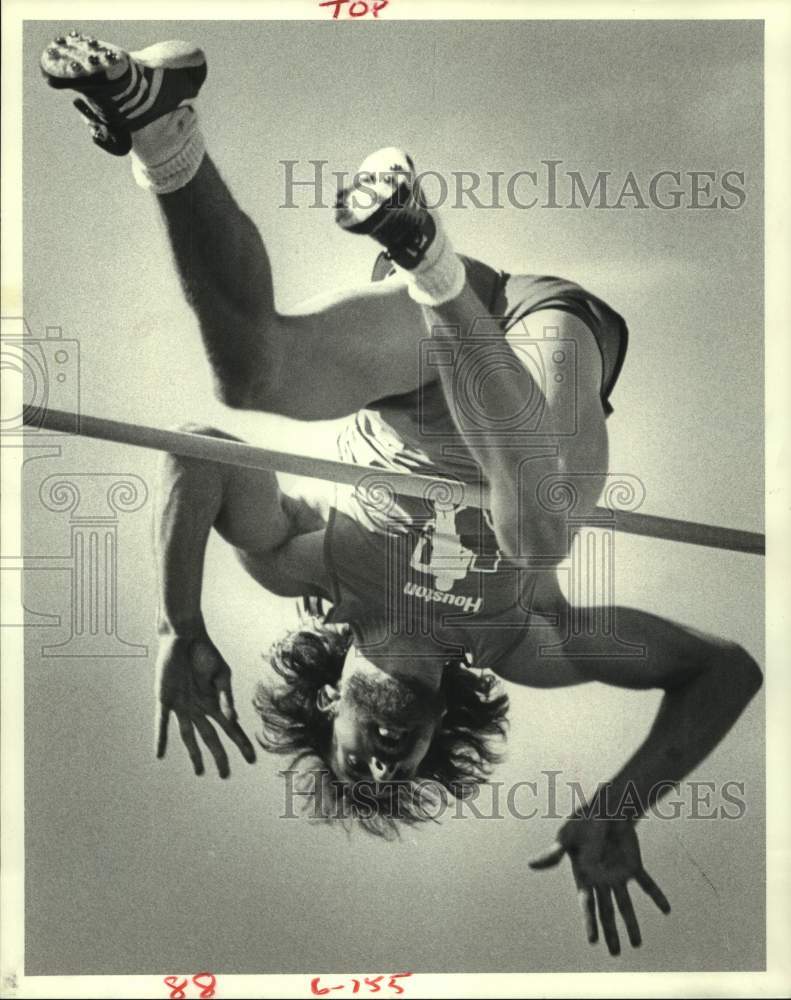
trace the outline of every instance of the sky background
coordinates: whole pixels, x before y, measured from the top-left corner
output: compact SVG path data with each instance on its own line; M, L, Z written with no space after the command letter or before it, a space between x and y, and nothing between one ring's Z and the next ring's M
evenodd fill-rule
M93 22L78 27L132 49L170 36L200 41L209 56L209 77L199 104L209 148L236 196L261 229L272 259L278 305L285 309L324 291L366 280L375 251L333 228L331 210L283 207L283 160L326 159L331 170L351 170L378 145L403 144L423 169L516 172L553 158L589 179L610 169L616 185L631 169L644 189L658 170L745 170L746 200L740 210L446 209L444 219L458 249L508 270L568 275L611 303L628 321L632 340L610 420L612 470L641 477L648 512L762 531L763 463L761 26L757 22L527 23ZM126 641L148 646L148 658L72 659L40 656L41 645L66 640L72 587L66 571L28 573L26 606L64 619L61 627L29 629L26 668L26 970L29 974L138 973L207 968L217 973L359 970L474 971L614 970L611 960L585 943L569 871L531 874L526 859L552 839L559 820L450 819L391 844L283 819L282 761L262 755L254 769L232 759L232 779L195 778L175 737L164 762L153 760L155 603L150 501L118 519L119 632ZM91 144L67 98L46 89L37 68L38 52L68 24L27 23L24 128L25 316L35 336L54 325L79 342L82 411L162 426L199 419L281 450L328 453L335 428L229 411L213 400L195 322L179 293L154 201L132 183L127 163L104 155ZM675 905L667 920L634 893L646 943L640 952L624 951L618 970L758 969L763 961L763 702L761 696L693 779L746 782L747 813L742 820L648 820L641 833L645 865ZM507 784L554 770L589 789L617 769L650 727L660 696L592 687L551 692L509 688L513 706L508 759L495 776ZM616 548L616 599L737 640L763 660L763 561L755 557L619 536ZM254 726L249 701L268 644L295 621L293 604L261 592L217 541L207 554L205 610L210 632L231 665L243 723ZM154 486L154 455L88 441L68 441L58 457L30 460L26 474L26 548L34 556L69 553L69 516L45 510L37 497L41 480L55 472L134 474Z

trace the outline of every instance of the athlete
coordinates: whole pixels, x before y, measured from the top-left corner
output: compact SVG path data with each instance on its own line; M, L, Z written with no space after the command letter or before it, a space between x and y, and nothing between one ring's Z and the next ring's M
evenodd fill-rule
M556 843L532 864L544 869L569 856L589 941L602 931L611 954L619 952L616 906L633 946L641 936L626 884L633 878L664 912L670 905L642 866L635 821L665 792L691 772L723 738L761 685L761 670L742 647L638 610L615 607L618 636L641 654L617 659L586 610L575 608L575 642L569 642L571 615L554 572L570 547L566 515L551 502L553 486L573 490L576 512L594 507L606 477L608 402L626 351L627 326L609 306L572 282L547 276L509 275L456 253L438 215L426 207L413 161L393 146L371 155L337 199L336 223L352 235L372 237L381 249L372 282L284 315L275 305L269 258L257 228L237 206L206 151L194 103L207 72L204 52L185 42L167 42L133 53L74 31L53 40L40 61L49 85L73 90L97 146L116 156L130 155L134 178L157 198L184 293L197 319L220 399L229 406L305 419L349 417L338 443L343 460L391 470L416 472L485 488L488 499L481 509L464 489L430 488L421 500L394 494L372 478L329 508L283 493L274 474L168 455L164 462L157 506L160 612L158 756L165 754L169 717L174 714L196 774L204 772L199 736L224 777L230 772L221 732L252 762L256 754L234 711L230 668L208 635L200 606L204 553L212 528L235 549L245 569L268 591L332 607L285 636L271 651L273 675L260 683L255 699L266 749L296 756L311 781L316 815L357 819L375 834L427 818L434 795L468 795L497 762L496 740L505 734L507 700L500 681L548 688L598 681L619 687L663 690L664 697L648 737L615 776L561 827ZM190 427L222 438L222 430Z

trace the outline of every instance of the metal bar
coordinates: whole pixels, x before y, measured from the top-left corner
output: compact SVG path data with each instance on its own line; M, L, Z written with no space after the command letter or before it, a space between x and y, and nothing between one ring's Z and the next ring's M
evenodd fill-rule
M152 449L210 461L325 480L355 487L385 484L399 494L425 498L438 489L450 490L452 502L481 507L487 503L486 490L479 485L467 484L447 479L393 471L267 449L239 442L181 431L174 431L63 411L25 407L22 420L27 426ZM765 554L765 538L763 534L701 523L609 508L597 507L583 523L604 528L614 524L616 530L631 534L752 554Z

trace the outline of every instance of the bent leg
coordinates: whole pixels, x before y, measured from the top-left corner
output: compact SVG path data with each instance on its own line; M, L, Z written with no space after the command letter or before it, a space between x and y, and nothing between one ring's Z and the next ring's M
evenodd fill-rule
M221 398L230 397L232 388L243 384L251 367L261 354L261 332L266 320L274 316L274 302L270 264L262 240L254 224L237 205L210 158L205 156L196 174L189 183L174 192L158 195L157 200L165 223L178 276L187 301L196 314L208 358L215 376L218 394Z
M447 344L447 328L455 329L458 342L471 342L475 352L472 366L459 364L454 387L460 393L465 391L477 364L479 370L478 395L467 408L482 422L478 432L500 431L501 436L511 436L516 440L533 437L556 439L567 466L607 472L607 437L602 399L603 359L595 334L585 321L562 308L540 307L506 329L506 317L491 314L468 280L459 295L445 303L421 307L427 331ZM524 407L517 415L497 409L506 403L497 389L514 378L520 385L519 401ZM571 353L565 373L553 379L560 367L553 361L561 349ZM480 349L492 345L487 355Z
M556 308L539 309L506 331L504 318L491 315L467 280L460 293L446 302L423 307L426 324L453 362L439 370L444 392L456 425L490 483L492 517L501 549L515 555L539 555L560 561L566 554L570 540L566 512L552 502L553 493L560 491L573 495L573 515L580 518L594 509L604 484L609 462L608 438L601 395L603 360L593 330L577 316ZM561 376L552 360L565 352L574 361Z
M292 315L283 315L276 310L271 267L263 240L251 219L239 208L211 159L206 156L193 179L178 191L157 196L182 288L197 317L219 397L230 406L275 412L298 419L329 419L346 415L378 398L415 389L420 379L419 344L426 335L420 311L398 281L383 282L313 300Z

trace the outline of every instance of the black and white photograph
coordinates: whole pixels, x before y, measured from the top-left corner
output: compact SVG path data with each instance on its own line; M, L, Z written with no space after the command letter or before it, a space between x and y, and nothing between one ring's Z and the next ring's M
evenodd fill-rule
M2 997L617 996L784 996L791 987L788 942L787 678L788 350L788 6L608 6L281 0L280 4L5 4L3 18L2 603Z

